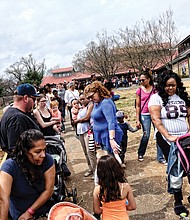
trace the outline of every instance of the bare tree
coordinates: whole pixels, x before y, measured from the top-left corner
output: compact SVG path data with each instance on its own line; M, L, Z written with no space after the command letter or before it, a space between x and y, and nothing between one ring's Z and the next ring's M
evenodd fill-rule
M60 69L60 66L58 65L57 65L53 66L53 67L48 69L45 74L45 76L52 76L52 72L53 70Z
M120 57L122 58L123 63L127 68L131 68L135 71L139 71L140 72L145 69L148 68L153 69L157 64L157 57L155 53L152 52L154 52L153 43L150 33L147 27L148 23L142 20L141 21L141 22L136 23L136 24L133 29L129 29L128 27L124 30L120 30L119 33L120 38L119 42L117 37L117 39L119 50Z
M41 63L37 63L35 59L32 56L32 54L30 54L29 57L23 57L18 61L13 64L8 68L5 71L5 73L9 76L14 78L17 83L18 84L22 82L27 82L31 83L40 84L45 72L46 68L45 64L45 60L44 59Z
M5 70L5 72L7 76L11 76L15 78L16 81L21 82L23 79L25 72L26 74L25 68L21 63L17 61L18 62L13 63L15 64L10 65L10 67Z
M16 88L17 84L15 82L15 78L12 76L8 77L10 78L1 78L0 81L0 87L4 88L3 89L0 95L1 96L6 96L13 95L14 91Z
M176 52L175 46L179 40L178 35L178 31L175 25L175 23L173 19L173 12L170 8L160 15L159 19L154 22L150 23L149 22L149 27L155 47L155 52L161 64L165 65L168 69L172 67L172 61Z
M135 70L141 71L147 68L153 69L159 65L165 65L169 68L172 62L171 62L175 51L174 46L177 42L177 37L176 39L177 33L176 28L173 19L173 13L171 10L167 10L166 12L161 15L158 20L146 21L142 20L135 25L132 29L127 28L124 30L119 30L119 37L116 37L115 39L119 48L119 53L123 63L128 68L132 68Z
M74 58L73 63L74 66L77 71L83 71L81 72L87 71L91 73L97 73L103 77L108 78L111 76L115 75L115 74L119 67L118 57L116 53L116 48L115 43L112 37L107 36L107 34L105 30L102 34L97 34L97 43L94 41L92 41L88 44L87 45L85 50L81 51L77 54L76 54Z

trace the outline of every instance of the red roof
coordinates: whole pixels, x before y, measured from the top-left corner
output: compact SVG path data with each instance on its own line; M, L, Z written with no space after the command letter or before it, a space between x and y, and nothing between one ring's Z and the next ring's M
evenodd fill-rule
M72 67L69 67L65 68L55 69L51 71L53 74L57 73L70 72L71 72L75 69Z
M72 79L80 80L83 79L90 79L90 77L91 75L87 73L84 73L79 72L75 73L76 74L70 76L60 77L55 78L54 76L44 76L42 80L41 86L43 86L47 84L47 83L54 84L63 83L65 80L68 84L68 82L72 81Z
M56 78L52 76L44 76L42 80L41 86L43 86L47 84L48 83L53 84L64 83L64 81L69 82L73 79L73 76L64 77Z
M90 73L83 73L79 72L73 75L76 76L73 78L77 79L81 79L79 80L84 79L88 79L92 76L91 75Z

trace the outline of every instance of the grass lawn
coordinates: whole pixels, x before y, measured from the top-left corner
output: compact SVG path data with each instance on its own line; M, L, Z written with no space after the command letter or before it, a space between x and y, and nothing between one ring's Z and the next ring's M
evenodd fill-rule
M136 117L135 101L135 97L136 97L135 93L138 87L139 86L132 86L131 88L123 89L115 89L114 92L115 94L119 94L120 95L120 99L119 100L115 102L118 110L123 110L128 116L128 122L129 120L132 125L135 125ZM188 80L183 82L185 87L186 87L186 90L188 93L190 97L190 81Z

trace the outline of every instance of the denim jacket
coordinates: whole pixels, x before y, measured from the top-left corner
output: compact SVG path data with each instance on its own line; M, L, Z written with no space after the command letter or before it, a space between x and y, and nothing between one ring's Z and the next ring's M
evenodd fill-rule
M172 194L176 192L182 191L181 190L182 186L183 176L184 171L182 166L180 162L179 153L177 148L176 143L172 142L170 143L171 145L168 160L167 172L168 176L168 192Z

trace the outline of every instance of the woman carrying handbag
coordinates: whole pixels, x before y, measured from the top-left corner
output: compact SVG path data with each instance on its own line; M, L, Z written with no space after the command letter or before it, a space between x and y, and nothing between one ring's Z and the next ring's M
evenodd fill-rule
M151 125L151 117L148 108L148 103L150 98L156 91L154 87L151 71L147 70L141 74L139 78L139 81L141 85L137 90L136 93L136 125L139 129L142 126L143 133L138 150L138 158L139 162L144 160L143 156L144 157L148 143L150 135ZM166 163L165 162L162 151L158 145L157 144L157 158L158 162L162 163Z

